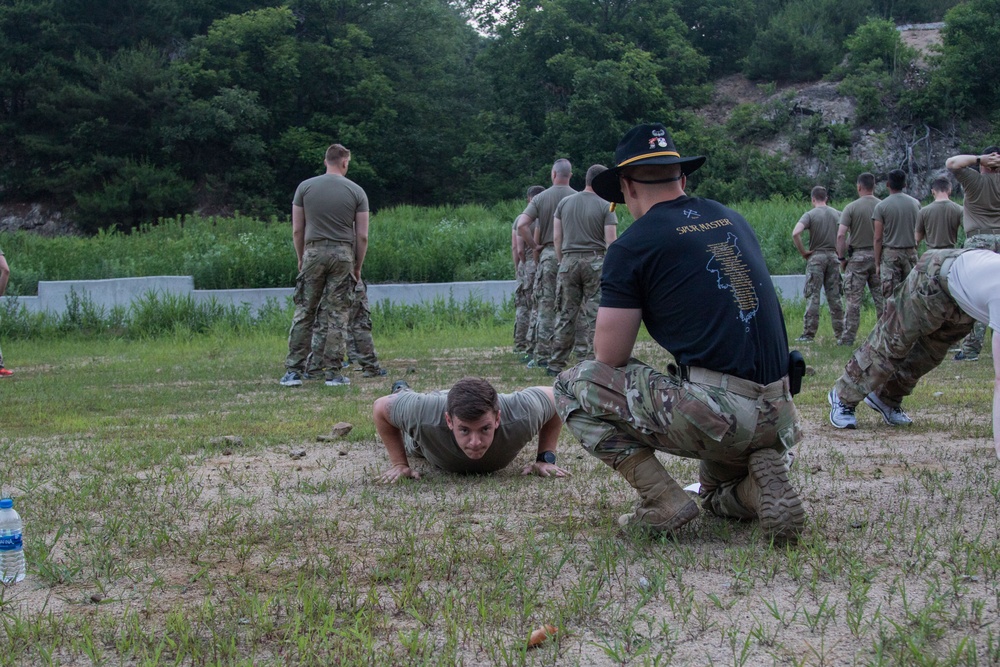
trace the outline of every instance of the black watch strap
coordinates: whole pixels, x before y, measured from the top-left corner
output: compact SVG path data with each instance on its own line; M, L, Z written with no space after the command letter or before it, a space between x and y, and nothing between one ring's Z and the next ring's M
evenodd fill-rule
M536 462L543 462L551 464L555 464L556 460L556 454L551 451L546 451L542 452L539 452L536 458Z

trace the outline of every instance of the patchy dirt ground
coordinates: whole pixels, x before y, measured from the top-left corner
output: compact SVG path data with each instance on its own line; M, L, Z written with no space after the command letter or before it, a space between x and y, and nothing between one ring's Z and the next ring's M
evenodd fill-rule
M224 661L269 664L408 664L709 665L1000 664L1000 538L996 513L1000 500L1000 467L990 443L988 358L978 364L947 363L930 375L911 405L914 428L887 428L875 412L860 406L857 431L838 431L828 426L825 393L837 370L837 360L821 362L799 399L805 433L790 476L808 505L808 533L794 545L771 545L753 524L730 522L704 513L673 540L620 534L614 519L629 508L635 496L622 480L591 458L564 431L560 441L560 462L574 473L567 480L522 477L520 468L534 457L530 446L512 466L496 475L469 478L445 474L417 461L423 480L385 487L372 481L389 463L379 442L365 438L319 443L314 433L277 445L255 446L251 416L255 407L309 396L271 388L273 378L243 386L239 399L247 413L246 446L206 449L149 468L98 461L68 479L46 481L54 495L68 485L113 490L108 511L80 516L67 510L68 525L86 528L60 539L53 533L39 538L51 548L44 573L35 570L24 583L3 590L2 614L33 631L61 664L92 664L82 645L56 636L90 637L103 659L128 664L150 661L162 636L166 661L204 662L205 651L223 651ZM33 442L35 450L68 457L97 446L84 435L78 440ZM519 366L487 351L502 390L524 384ZM559 626L560 640L526 652L526 634L546 622ZM24 476L39 454L27 454L22 471L8 472L7 487L25 488L46 477L42 468ZM696 463L660 455L672 474L684 484L697 480ZM350 405L338 393L322 412L329 426L344 419ZM375 384L356 388L368 402L377 392ZM21 662L45 663L41 653L29 653ZM183 420L199 410L170 412ZM442 356L443 368L455 363L454 355ZM226 395L239 389L220 379ZM197 384L179 378L179 389Z

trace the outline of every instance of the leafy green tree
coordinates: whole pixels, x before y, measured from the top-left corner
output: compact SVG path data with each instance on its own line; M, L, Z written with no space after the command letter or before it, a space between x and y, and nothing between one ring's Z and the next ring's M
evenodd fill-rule
M678 3L677 10L681 18L689 28L690 41L699 51L710 59L710 70L713 75L727 74L739 71L743 59L747 54L759 21L758 8L761 3L745 0L704 0L700 2Z
M892 21L874 18L859 27L845 42L848 51L846 66L836 69L834 74L844 77L838 89L842 94L853 96L856 103L857 121L862 122L876 122L886 120L898 113L905 82L916 57L916 52L904 44L899 32Z
M988 112L1000 108L1000 88L996 84L1000 75L1000 51L996 48L1000 41L1000 0L969 0L956 6L947 13L942 34L943 41L940 58L936 60L937 67L932 73L929 85L931 99L927 100L927 106L937 106L945 111L965 116L975 111Z

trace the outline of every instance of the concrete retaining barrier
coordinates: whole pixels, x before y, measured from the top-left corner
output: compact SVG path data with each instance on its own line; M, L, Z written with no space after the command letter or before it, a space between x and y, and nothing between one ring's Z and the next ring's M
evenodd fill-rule
M153 293L159 295L189 296L196 301L212 300L225 305L248 306L253 313L270 301L277 301L282 304L293 296L293 288L240 289L228 290L195 290L192 276L159 276L150 277L72 281L39 281L38 296L18 297L0 297L0 302L15 299L30 312L45 312L58 315L64 313L72 294L89 301L98 308L107 311L117 306L127 308L135 301ZM508 280L471 282L368 285L369 300L373 304L383 302L410 305L450 299L462 302L472 298L500 305L513 297L516 281ZM771 277L781 298L787 302L802 299L805 275L784 275Z

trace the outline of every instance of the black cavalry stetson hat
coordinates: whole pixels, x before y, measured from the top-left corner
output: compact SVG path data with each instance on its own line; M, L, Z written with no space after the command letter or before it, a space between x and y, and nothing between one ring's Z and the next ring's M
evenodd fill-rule
M704 164L706 158L702 156L681 157L664 125L658 123L635 126L626 133L618 145L615 154L615 166L595 177L592 183L592 189L602 198L610 202L625 203L624 197L621 191L618 176L623 167L639 165L666 165L679 164L684 175L691 174Z

